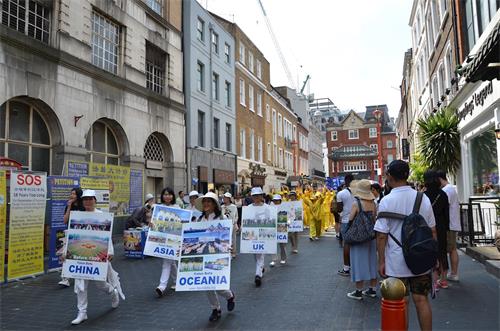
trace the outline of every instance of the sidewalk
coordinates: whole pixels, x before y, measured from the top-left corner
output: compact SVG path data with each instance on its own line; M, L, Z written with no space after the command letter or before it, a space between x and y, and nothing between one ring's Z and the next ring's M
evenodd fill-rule
M72 288L62 289L57 286L60 276L56 273L3 286L0 291L0 329L5 330L158 330L162 329L185 330L215 329L254 330L378 330L380 325L379 299L366 298L360 302L346 298L346 293L353 287L349 279L336 275L341 263L341 251L333 235L329 234L318 242L310 242L305 235L300 236L299 255L289 255L288 264L270 269L266 257L266 271L261 289L253 285L254 271L254 259L252 255L239 255L233 262L231 286L236 294L236 308L231 314L226 312L224 298L221 302L223 311L222 319L216 323L208 323L208 317L211 311L205 293L195 292L172 292L162 299L156 298L154 291L159 279L161 259L132 260L123 258L122 244L115 245L116 257L112 265L119 272L126 298L115 311L110 306L110 298L91 285L89 291L89 320L79 326L71 326L70 322L76 315L76 298ZM434 330L499 330L499 280L486 272L483 265L460 253L460 283L452 283L449 289L440 291L437 298L432 301L434 318ZM410 305L410 329L418 329L414 306Z

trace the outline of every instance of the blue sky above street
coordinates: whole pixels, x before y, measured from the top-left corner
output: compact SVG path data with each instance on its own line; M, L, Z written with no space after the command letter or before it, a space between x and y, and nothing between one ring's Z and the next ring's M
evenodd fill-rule
M342 110L354 109L362 112L365 106L384 103L388 104L391 116L396 117L400 106L399 86L402 78L402 69L404 53L411 45L411 36L408 24L412 2L408 0L385 0L381 1L365 0L262 0L264 6L296 84L301 85L307 74L311 75L310 87L306 92L314 93L316 97L329 97ZM257 0L199 0L202 6L228 20L237 23L260 49L271 64L271 82L274 86L289 85Z

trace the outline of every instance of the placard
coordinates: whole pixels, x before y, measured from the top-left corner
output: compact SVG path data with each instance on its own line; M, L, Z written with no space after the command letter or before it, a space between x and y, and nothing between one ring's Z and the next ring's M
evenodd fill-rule
M230 253L232 228L232 221L227 219L212 221L187 223L183 224L182 237L182 245L178 269L178 273L176 285L176 291L196 291L219 290L228 290L230 287L230 281L231 259Z
M260 253L265 254L276 254L277 248L277 240L276 236L277 232L277 211L276 207L267 205L259 206L244 206L242 209L242 224L240 247L240 253L251 253L256 254Z
M65 260L63 264L63 269L62 276L68 278L105 281L107 277L108 261L108 255L110 250L113 221L113 214L106 212L89 212L71 211L70 216L65 251Z
M143 258L143 250L147 235L147 231L136 229L132 229L130 230L124 230L123 234L124 250L124 255L129 258Z
M106 164L90 163L89 168L89 175L91 176L106 177L109 181L109 188L110 200L109 211L113 212L117 215L124 215L129 213L130 189L130 168L128 167Z
M284 202L280 205L286 206L289 210L288 218L289 222L288 228L288 232L302 232L304 229L303 219L304 221L303 212L303 204L302 199L298 201L290 201Z
M290 211L290 205L286 205L282 204L276 206L277 212L277 242L280 243L288 243L288 223Z
M146 241L144 252L144 255L154 256L167 259L176 260L178 259L181 245L182 233L182 222L190 223L193 211L170 207L163 205L155 204L153 208L151 223Z
M0 282L3 282L5 277L4 273L5 251L5 244L6 234L5 232L6 226L7 198L7 193L6 186L7 182L6 175L6 170L0 170Z
M91 177L87 176L80 178L80 186L82 190L90 189L95 191L96 195L96 202L97 200L96 208L104 212L109 212L110 198L109 181L107 178L97 177Z

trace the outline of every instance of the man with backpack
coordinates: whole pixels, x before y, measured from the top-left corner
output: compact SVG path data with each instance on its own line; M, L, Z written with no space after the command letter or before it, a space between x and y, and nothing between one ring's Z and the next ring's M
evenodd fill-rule
M379 260L379 272L382 277L395 277L401 279L406 285L407 297L411 291L413 301L416 308L421 330L432 330L432 315L431 306L428 299L428 295L432 290L432 277L431 270L437 261L437 247L435 221L431 204L426 196L412 189L407 182L409 175L409 167L407 163L401 160L394 160L389 164L386 175L388 183L392 189L391 193L381 200L378 210L378 218L374 228L377 232L377 248Z

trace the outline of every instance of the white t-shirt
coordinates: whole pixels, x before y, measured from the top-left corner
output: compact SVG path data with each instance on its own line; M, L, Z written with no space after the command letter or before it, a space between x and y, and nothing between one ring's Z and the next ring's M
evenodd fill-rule
M341 202L343 205L343 210L340 216L341 216L341 223L349 223L349 218L353 203L355 202L355 200L352 194L349 189L346 188L341 191L337 194L337 202Z
M383 198L380 203L378 208L378 212L391 212L406 215L411 214L415 201L418 192L407 186L403 186L392 189L391 193ZM415 276L409 269L406 264L401 247L389 236L387 240L387 244L385 250L385 271L388 276L397 277L411 277ZM401 242L401 232L403 221L398 219L393 219L381 218L376 220L375 231L388 234L389 232L397 239ZM430 228L435 227L435 220L430 200L424 194L420 208L419 213L426 221Z
M457 191L453 185L448 184L441 189L447 194L449 203L450 230L455 231L461 231L460 212L460 208Z

